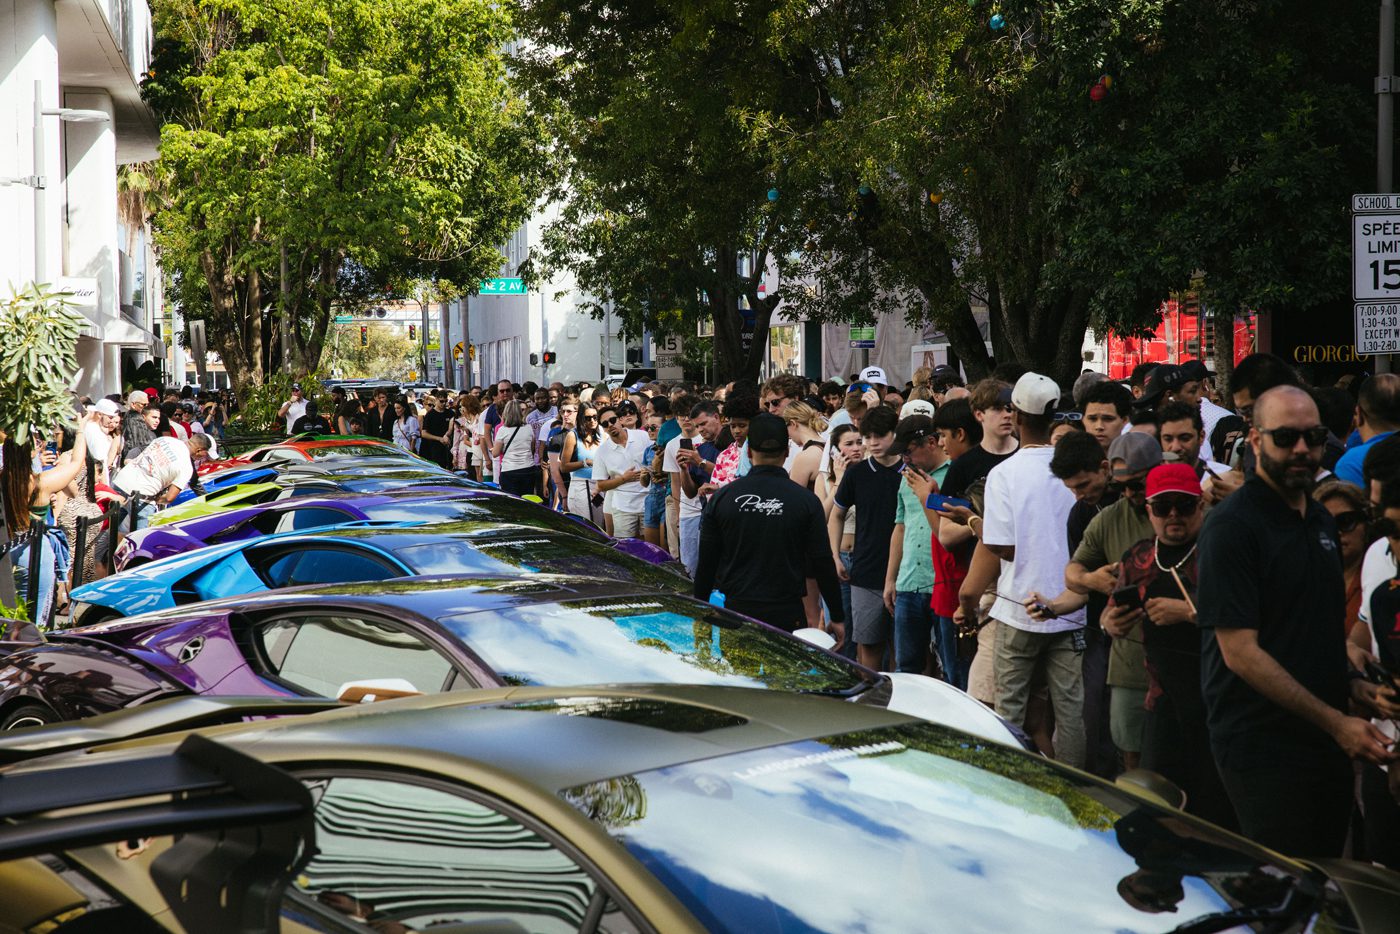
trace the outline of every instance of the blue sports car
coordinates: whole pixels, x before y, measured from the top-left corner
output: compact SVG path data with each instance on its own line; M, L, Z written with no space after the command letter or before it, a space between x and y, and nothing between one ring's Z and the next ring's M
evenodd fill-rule
M583 580L618 581L689 593L690 583L683 573L636 558L606 544L571 533L487 521L462 521L430 525L408 522L352 523L307 533L295 532L213 546L146 564L73 590L73 624L87 625L110 619L204 601L308 584L369 582L414 576L467 574L515 578L542 571Z

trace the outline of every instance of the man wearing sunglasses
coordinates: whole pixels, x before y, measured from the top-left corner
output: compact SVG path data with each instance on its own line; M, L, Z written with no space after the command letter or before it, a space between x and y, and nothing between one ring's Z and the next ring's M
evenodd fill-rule
M644 475L643 460L651 441L644 431L623 426L617 407L605 406L598 410L599 426L606 435L594 457L593 477L600 492L613 492L605 507L613 522L612 534L618 538L641 538L646 489L642 481Z
M1386 736L1367 720L1346 713L1352 697L1344 639L1345 588L1334 521L1325 507L1310 498L1328 434L1312 396L1300 388L1280 385L1255 399L1249 442L1259 469L1211 513L1200 536L1198 617L1202 633L1203 683L1212 751L1243 832L1268 847L1307 859L1342 855L1352 804L1353 769L1349 757L1382 765L1395 758Z
M1186 792L1188 811L1227 828L1237 827L1235 814L1215 766L1211 752L1200 680L1201 642L1196 618L1197 540L1204 516L1201 487L1195 471L1186 463L1168 463L1153 468L1146 477L1145 493L1152 533L1132 546L1122 557L1114 598L1102 614L1103 627L1118 640L1141 639L1156 684L1161 690L1149 715L1141 765L1167 776Z

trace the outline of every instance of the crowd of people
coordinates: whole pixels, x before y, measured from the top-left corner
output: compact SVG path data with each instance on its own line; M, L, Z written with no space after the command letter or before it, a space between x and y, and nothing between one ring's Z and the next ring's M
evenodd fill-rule
M969 386L953 368L922 369L901 389L878 367L819 384L791 374L715 387L651 383L625 387L501 382L465 391L359 395L334 386L324 407L297 386L278 414L286 430L377 437L449 468L591 520L617 537L639 537L668 549L693 577L695 594L789 631L824 630L834 648L872 668L934 675L964 689L1025 732L1044 753L1107 778L1140 767L1165 775L1184 791L1187 810L1291 854L1316 857L1350 854L1400 868L1400 773L1393 771L1400 662L1400 376L1384 374L1338 387L1306 386L1290 365L1266 353L1239 362L1223 397L1201 362L1141 366L1125 383L1086 371L1067 393L1052 378L1008 364ZM80 430L23 445L5 439L5 517L12 538L41 518L59 529L45 540L45 605L58 601L69 566L63 523L136 494L148 510L198 482L197 466L216 455L230 400L137 390L90 404Z

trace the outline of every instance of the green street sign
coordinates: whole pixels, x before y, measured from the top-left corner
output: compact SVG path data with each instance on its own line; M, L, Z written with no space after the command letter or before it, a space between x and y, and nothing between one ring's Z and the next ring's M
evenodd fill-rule
M849 326L849 343L851 349L874 349L876 326Z
M522 278L492 278L482 281L479 287L479 295L522 295L527 293Z
M334 322L338 324L343 323L349 323L354 320L354 316L350 315L335 315Z

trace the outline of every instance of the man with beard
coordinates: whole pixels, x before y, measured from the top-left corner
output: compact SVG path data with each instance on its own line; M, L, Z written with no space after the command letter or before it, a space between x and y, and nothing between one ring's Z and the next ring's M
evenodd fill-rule
M1256 473L1209 515L1199 538L1198 618L1202 634L1202 682L1212 753L1245 835L1289 855L1311 858L1341 856L1352 804L1353 769L1348 757L1380 764L1393 759L1385 737L1370 721L1346 714L1350 688L1344 637L1345 588L1336 529L1329 511L1309 497L1328 433L1311 395L1297 387L1279 386L1256 398L1248 441L1258 465Z

